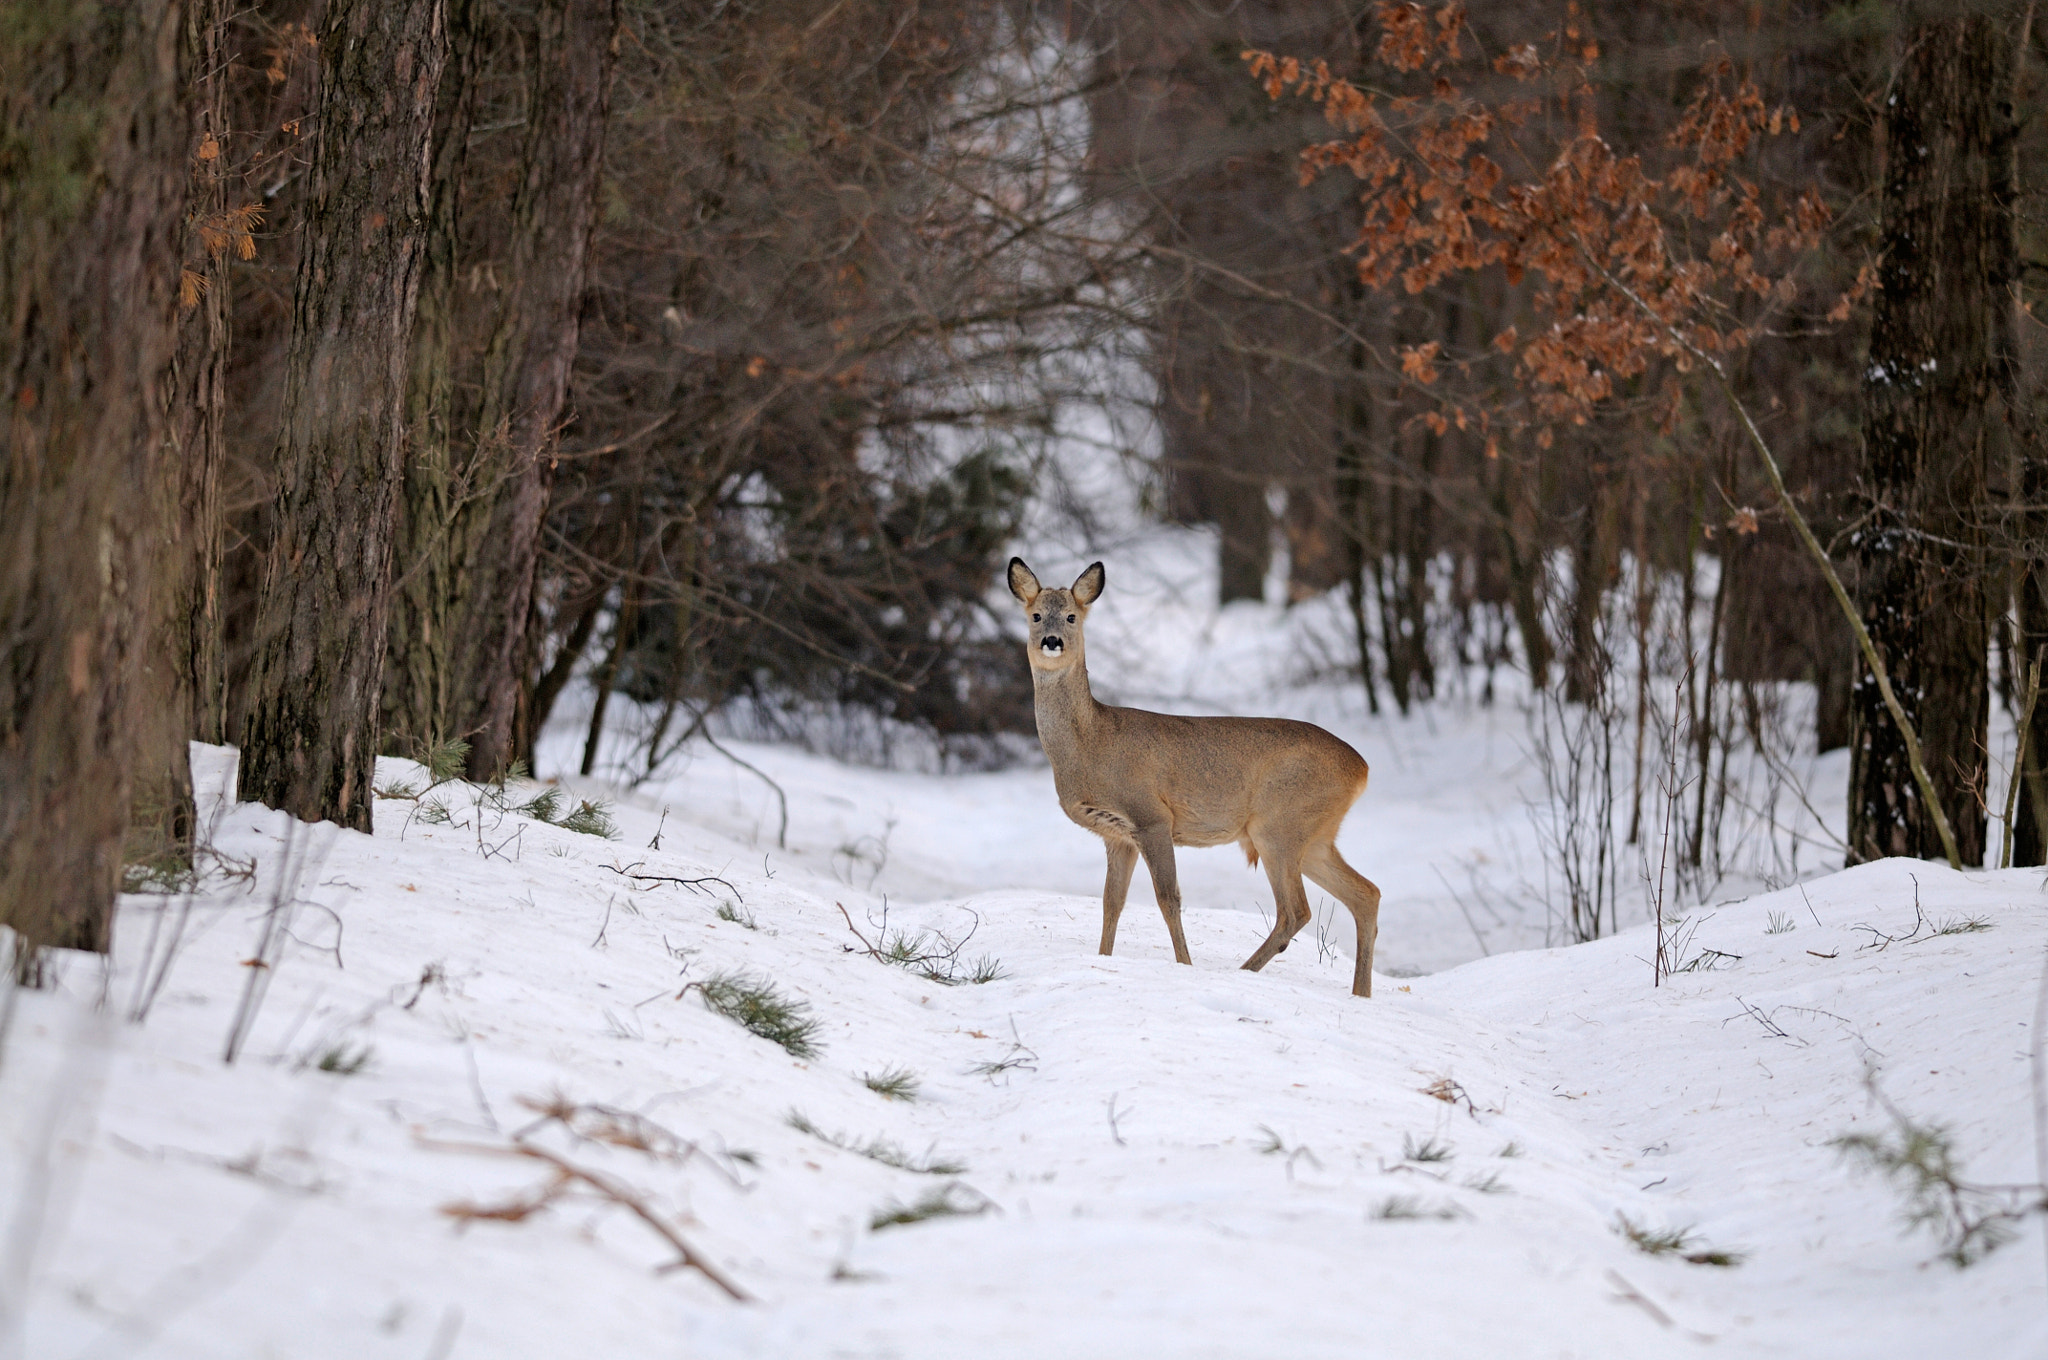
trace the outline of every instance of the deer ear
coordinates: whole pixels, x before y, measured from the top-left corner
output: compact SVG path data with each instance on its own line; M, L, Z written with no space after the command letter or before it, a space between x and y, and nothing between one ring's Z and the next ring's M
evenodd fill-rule
M1084 608L1091 606L1100 596L1105 586L1105 569L1102 562L1097 561L1084 570L1077 579L1072 589L1075 600Z
M1007 579L1010 590L1016 598L1027 606L1042 590L1041 584L1021 558L1013 557L1008 564Z

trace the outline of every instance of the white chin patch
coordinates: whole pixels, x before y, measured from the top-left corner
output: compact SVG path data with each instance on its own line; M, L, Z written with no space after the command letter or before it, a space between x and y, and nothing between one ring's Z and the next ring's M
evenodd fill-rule
M1063 645L1055 639L1047 639L1041 643L1040 648L1042 654L1048 657L1056 657L1061 655L1063 651Z

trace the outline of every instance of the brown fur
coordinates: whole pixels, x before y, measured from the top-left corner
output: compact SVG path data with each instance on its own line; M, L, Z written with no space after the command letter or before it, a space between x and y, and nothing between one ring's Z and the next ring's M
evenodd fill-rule
M1367 783L1368 765L1349 745L1315 725L1284 719L1176 716L1100 704L1092 696L1085 667L1083 624L1105 583L1102 563L1089 566L1070 589L1043 588L1021 559L1011 559L1009 586L1026 610L1037 724L1062 806L1072 820L1104 838L1108 857L1101 954L1110 955L1135 862L1144 857L1178 962L1192 962L1183 935L1173 847L1238 843L1254 868L1263 861L1277 902L1273 930L1242 967L1259 970L1311 920L1303 874L1346 904L1359 932L1352 992L1369 997L1380 891L1343 861L1334 844L1338 828Z

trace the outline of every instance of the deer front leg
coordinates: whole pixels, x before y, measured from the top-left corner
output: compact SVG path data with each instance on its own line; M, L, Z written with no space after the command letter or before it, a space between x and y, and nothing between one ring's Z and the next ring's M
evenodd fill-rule
M1172 834L1169 827L1162 825L1149 828L1139 828L1136 834L1137 847L1144 857L1159 906L1166 923L1177 963L1191 964L1192 960L1183 933L1181 918L1181 899L1177 881Z
M1128 839L1110 838L1106 840L1107 856L1107 872L1103 901L1103 925L1099 953L1104 956L1112 955L1118 923L1139 854L1137 845Z

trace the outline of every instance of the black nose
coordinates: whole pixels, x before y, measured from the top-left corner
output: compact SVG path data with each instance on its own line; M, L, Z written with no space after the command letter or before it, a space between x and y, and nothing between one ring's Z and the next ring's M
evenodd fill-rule
M1046 635L1041 642L1041 649L1047 652L1057 652L1063 649L1063 641L1055 635Z

